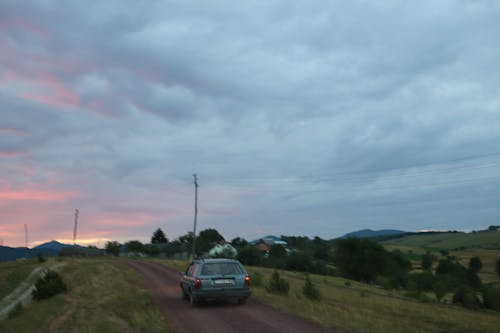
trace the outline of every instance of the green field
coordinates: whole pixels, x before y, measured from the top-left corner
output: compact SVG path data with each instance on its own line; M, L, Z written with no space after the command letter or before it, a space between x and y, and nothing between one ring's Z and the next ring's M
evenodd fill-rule
M288 296L281 296L268 293L264 287L274 270L258 267L246 267L251 275L258 273L263 276L263 287L252 287L253 297L279 309L316 322L337 332L487 332L497 332L500 325L500 316L498 312L468 310L462 307L436 302L430 293L429 300L425 302L406 297L403 291L391 291L341 278L315 275L310 275L311 279L321 291L323 299L319 302L310 301L302 293L302 287L305 282L305 274L281 271L281 275L290 282L291 288ZM154 260L180 271L186 268L187 263L179 261Z
M113 260L95 259L67 259L67 265L62 268L60 272L69 289L68 293L58 295L48 300L33 302L24 308L22 312L13 318L0 321L0 332L130 332L168 332L169 330L164 318L152 304L151 296L142 288L143 282L141 277L132 269ZM21 263L19 269L25 272L25 268ZM14 268L17 263L12 263L9 267Z
M36 260L33 259L29 260L21 260L13 262L4 262L0 263L0 299L1 299L13 291L19 284L21 282L27 278L34 268L40 265Z
M497 332L500 325L500 313L483 310L469 310L462 307L437 302L432 294L428 294L425 302L406 297L403 290L388 290L337 277L310 275L311 280L321 290L322 300L318 302L311 301L302 294L305 274L281 271L281 275L290 282L291 289L287 296L270 294L263 288L274 270L258 267L247 267L251 275L262 274L263 286L253 286L253 297L272 306L316 322L338 332ZM152 303L152 298L143 287L145 282L133 269L121 264L119 259L68 259L60 272L70 291L45 301L31 303L18 315L13 318L0 321L0 332L169 332L168 324ZM499 251L475 249L455 253L461 261L467 262L469 257L478 255L483 258L484 275L493 282L499 282L498 278L490 269ZM4 265L0 276L24 276L32 269L27 263L11 263ZM180 271L185 269L187 263L182 261L150 259ZM16 274L16 264L22 274Z
M254 288L253 292L255 297L278 308L315 321L337 332L497 332L500 325L500 316L498 312L484 311L471 311L458 306L444 304L433 301L424 302L405 297L401 291L390 291L336 277L311 276L312 280L321 291L323 298L321 302L312 302L302 295L301 289L305 281L305 276L299 273L283 272L282 275L290 281L291 289L288 296L278 296L270 294L263 288ZM264 281L268 279L273 270L252 267L248 270L254 274L258 271L265 276Z
M447 233L425 234L413 235L389 240L381 243L384 245L400 246L404 249L412 249L418 251L422 251L429 250L433 251L440 250L457 250L471 248L500 249L500 231L492 231L488 232L464 233Z

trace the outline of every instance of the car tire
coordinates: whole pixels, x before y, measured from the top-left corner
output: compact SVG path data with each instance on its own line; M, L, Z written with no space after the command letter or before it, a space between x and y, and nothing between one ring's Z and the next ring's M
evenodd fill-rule
M194 307L196 306L198 302L197 301L196 297L191 293L190 295L189 293L189 301L191 306Z
M188 300L189 298L188 294L185 292L183 288L181 288L181 299L184 300Z

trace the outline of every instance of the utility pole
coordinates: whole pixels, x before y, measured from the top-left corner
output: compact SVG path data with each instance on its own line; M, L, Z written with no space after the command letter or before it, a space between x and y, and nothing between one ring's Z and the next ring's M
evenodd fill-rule
M197 220L198 206L197 208L198 194L198 186L199 188L198 179L196 174L197 173L193 174L194 179L195 191L195 203L194 210L195 208L194 217L194 226L193 235L192 254L192 259L194 259L196 255L196 234Z
M78 220L79 210L77 209L75 210L74 225L74 232L73 236L74 246L76 246L77 229Z
M25 245L27 249L28 247L28 231L27 224L24 224L25 234Z

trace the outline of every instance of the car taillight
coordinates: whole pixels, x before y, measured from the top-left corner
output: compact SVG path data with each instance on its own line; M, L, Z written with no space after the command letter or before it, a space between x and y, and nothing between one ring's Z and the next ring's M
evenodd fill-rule
M246 276L244 280L245 280L245 285L246 287L250 287L250 284L251 280L250 276Z
M198 278L196 278L194 286L195 289L200 289L202 287L201 280Z

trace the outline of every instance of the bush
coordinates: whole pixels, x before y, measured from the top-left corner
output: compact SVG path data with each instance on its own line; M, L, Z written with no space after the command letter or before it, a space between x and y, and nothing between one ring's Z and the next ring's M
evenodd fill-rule
M35 284L35 289L32 293L33 298L37 300L47 299L61 292L67 292L67 287L58 273L54 271L49 270L44 276L39 278Z
M251 274L251 282L252 286L258 287L262 286L262 282L263 278L262 279L262 274L258 272L253 273L255 274Z
M248 246L244 248L243 248L238 251L237 258L242 264L252 266L261 264L262 260L262 255L261 251L256 248L252 246Z
M273 293L284 294L288 294L289 288L290 288L289 283L288 281L280 277L279 273L276 270L272 275L268 285L266 288L267 291Z
M500 311L500 290L490 286L484 288L483 293L483 303L486 308L498 311Z
M308 298L312 300L316 300L317 301L321 299L321 295L319 290L312 282L309 277L307 275L305 283L302 289L303 294Z
M37 256L37 261L40 263L42 263L46 261L46 260L41 253L38 253Z
M453 296L453 303L457 304L462 304L464 307L473 309L478 308L481 306L480 300L479 299L475 294L474 290L471 288L467 286L461 286L455 293Z
M121 244L115 241L108 241L105 246L105 249L106 253L111 254L109 255L119 256Z
M436 280L433 286L433 291L435 295L437 300L440 301L446 294L448 290L446 281L443 279L436 279Z

